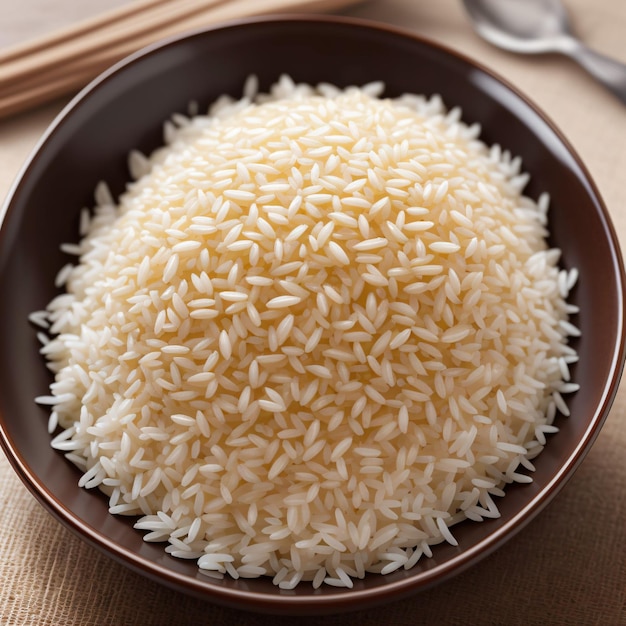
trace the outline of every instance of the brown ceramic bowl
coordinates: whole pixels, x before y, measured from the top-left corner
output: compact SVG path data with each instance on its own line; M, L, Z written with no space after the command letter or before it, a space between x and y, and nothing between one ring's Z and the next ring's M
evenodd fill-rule
M0 235L0 421L2 445L22 480L49 512L92 545L136 571L172 587L215 602L256 611L283 613L326 613L357 609L399 598L441 582L477 562L505 542L545 506L570 477L598 435L616 392L624 360L624 272L617 241L606 209L582 162L552 123L515 89L467 58L400 30L350 20L331 18L286 18L243 22L192 34L142 51L103 74L88 87L56 119L29 160L9 196L6 217ZM205 105L223 93L240 94L245 77L256 72L265 88L285 71L298 81L360 84L382 78L390 96L404 92L441 94L448 106L461 105L467 123L480 122L486 143L498 143L523 158L524 167L533 177L527 191L533 197L546 190L552 197L550 224L552 242L563 250L563 266L580 268L580 280L572 298L581 308L576 322L583 332L576 344L581 358L573 372L582 389L570 399L571 417L557 421L561 428L537 460L533 484L512 486L500 502L501 518L480 523L466 522L454 528L460 546L442 545L412 569L383 576L369 575L350 590L327 587L314 591L304 583L294 591L280 591L268 579L213 581L198 573L195 563L166 556L162 545L146 544L127 518L109 516L105 497L77 487L78 471L50 448L46 410L35 405L33 397L46 393L50 377L39 354L35 330L27 323L27 313L43 308L55 293L53 278L64 262L59 243L76 240L80 207L91 205L95 183L104 178L118 194L127 180L126 155L132 147L147 152L161 144L161 122L175 111L184 111L191 99Z

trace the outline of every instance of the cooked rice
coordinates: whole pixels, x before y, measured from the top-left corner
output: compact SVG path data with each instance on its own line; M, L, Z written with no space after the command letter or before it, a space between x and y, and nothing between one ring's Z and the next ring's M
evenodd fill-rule
M146 531L145 541L167 541L170 555L194 560L209 576L270 577L283 589L292 589L301 581L347 587L367 572L387 573L412 566L442 540L457 545L450 528L465 518L478 521L499 516L494 496L503 496L506 483L528 482L533 458L543 449L557 410L568 413L561 394L576 391L567 366L577 359L566 338L579 332L567 319L577 308L564 302L577 276L558 267L559 251L546 248L548 196L536 203L521 193L527 181L517 158L479 141L479 127L464 125L456 108L447 113L440 99L409 95L393 100L380 98L381 84L343 90L324 84L313 88L282 77L269 94L255 95L255 80L248 81L243 99L220 98L207 116L177 116L165 125L168 145L148 158L133 151L129 165L136 178L116 204L105 184L97 186L95 215L81 214L81 242L63 248L81 257L75 265L62 268L57 281L68 290L31 319L52 338L41 350L55 375L50 394L37 400L52 407L50 428L63 427L52 443L84 472L79 485L99 488L110 497L110 513L142 516L134 527Z

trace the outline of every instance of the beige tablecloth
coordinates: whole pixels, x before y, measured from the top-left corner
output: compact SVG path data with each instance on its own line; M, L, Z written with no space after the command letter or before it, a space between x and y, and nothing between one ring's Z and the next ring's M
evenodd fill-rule
M571 481L551 505L507 545L463 575L411 599L369 611L343 616L298 619L299 624L459 624L594 624L610 626L626 623L626 390L623 384L610 415L593 449ZM15 475L5 457L0 452L0 625L34 624L67 625L248 624L294 624L296 619L262 616L226 609L168 590L129 571L83 543L42 510ZM466 53L506 77L547 112L569 139L588 166L608 206L623 244L626 240L626 108L566 59L551 56L538 59L519 57L495 50L475 36L464 16L460 3L452 0L372 0L344 13L395 23ZM565 0L577 31L591 46L626 62L626 3L621 0ZM112 5L106 0L20 0L0 19L0 44L38 34L44 31L52 14L58 24ZM63 103L56 103L0 123L0 201L4 198L26 155Z

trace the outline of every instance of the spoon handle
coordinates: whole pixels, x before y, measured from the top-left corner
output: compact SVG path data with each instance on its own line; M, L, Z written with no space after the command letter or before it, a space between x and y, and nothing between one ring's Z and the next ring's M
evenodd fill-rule
M626 105L626 64L620 62L603 55L592 50L580 42L576 45L572 47L566 52L594 77L607 88Z

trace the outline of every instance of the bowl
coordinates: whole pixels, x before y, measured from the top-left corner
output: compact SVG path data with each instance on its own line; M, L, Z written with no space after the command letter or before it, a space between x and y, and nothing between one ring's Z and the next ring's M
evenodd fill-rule
M126 59L97 78L62 111L39 142L9 194L0 239L0 427L3 448L23 482L52 515L93 546L141 574L173 588L213 602L255 611L291 614L330 613L362 608L408 596L460 573L502 545L534 517L566 483L597 437L615 396L624 361L624 270L615 234L606 207L579 157L553 124L529 100L492 72L459 54L395 28L336 17L285 17L232 23L154 45ZM284 72L305 83L331 82L341 86L384 80L387 95L440 93L448 106L461 106L466 123L480 122L485 143L498 143L523 159L523 168L532 175L526 191L532 198L547 190L551 197L550 242L563 250L562 265L580 269L579 282L571 298L581 309L575 320L583 334L574 342L581 358L573 373L582 388L568 400L572 416L556 420L561 429L537 459L533 483L511 486L499 504L501 518L480 523L465 522L455 528L458 546L438 545L431 559L422 559L414 568L356 581L353 590L302 584L292 591L278 590L269 579L212 580L199 573L195 563L169 557L161 544L146 544L127 518L110 516L104 496L77 487L79 471L52 449L46 427L47 411L32 400L46 391L51 378L38 351L36 332L26 319L30 312L42 309L55 294L54 275L65 264L59 243L76 240L80 209L92 204L94 186L104 178L115 195L121 193L127 181L127 153L134 147L148 153L161 144L161 123L175 111L185 111L191 99L203 107L223 93L239 95L247 75L255 73L265 89Z

